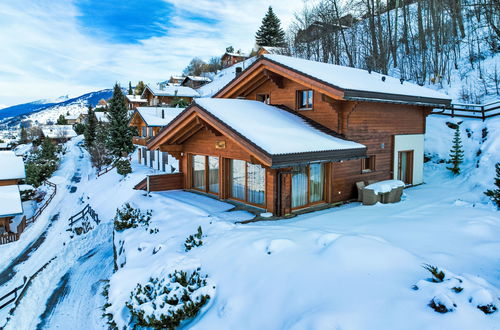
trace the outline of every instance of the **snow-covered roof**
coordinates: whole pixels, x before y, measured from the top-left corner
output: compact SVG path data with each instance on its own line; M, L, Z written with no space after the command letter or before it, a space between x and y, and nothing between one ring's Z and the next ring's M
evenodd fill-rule
M129 102L148 103L146 99L142 99L140 95L126 95L127 98Z
M1 142L3 143L0 143L0 149L7 149L9 147L9 143L5 142Z
M148 88L152 94L156 96L167 96L190 97L199 97L199 95L197 91L189 87L183 86L170 86L164 85L163 84L161 88L150 86L152 85L147 85L145 90L145 92Z
M162 107L137 107L137 111L148 127L149 126L165 126L168 124L184 110L184 108Z
M210 78L202 76L188 76L184 78L186 80L187 79L195 81L201 81L210 82L211 80Z
M266 51L270 54L283 54L286 50L286 48L282 47L275 47L267 46L263 46L259 49L264 49Z
M237 57L248 57L248 55L243 53L239 53L233 52L235 53L226 52L224 55L232 56Z
M0 151L0 180L24 179L26 177L25 173L25 169L24 165L23 158L19 156L16 156L15 152L10 150L6 151Z
M297 58L282 55L270 54L264 54L263 57L272 61L276 62L293 70L303 73L326 83L347 91L358 91L396 95L437 99L452 100L448 95L405 81L401 83L400 79L374 72L369 73L368 71L360 69Z
M19 189L17 185L9 185L7 186L0 186L0 217L13 216L24 213L23 211L21 199Z
M95 112L96 119L101 122L105 122L105 123L109 122L109 120L106 114L106 112Z
M48 138L70 138L78 136L74 130L72 125L46 125L41 127L44 136Z
M65 116L65 119L68 120L75 120L79 118L80 114L76 115L69 115Z
M236 77L236 68L242 68L243 70L250 66L256 59L256 57L252 57L244 61L234 64L234 65L222 70L214 76L213 80L209 83L202 86L197 89L198 93L203 97L210 97L214 95Z
M180 80L185 78L185 76L181 75L173 75L172 74L171 79Z
M234 99L200 98L194 102L262 149L271 155L298 153L366 148L364 145L336 137L319 130L300 117L285 110L256 101L250 100Z

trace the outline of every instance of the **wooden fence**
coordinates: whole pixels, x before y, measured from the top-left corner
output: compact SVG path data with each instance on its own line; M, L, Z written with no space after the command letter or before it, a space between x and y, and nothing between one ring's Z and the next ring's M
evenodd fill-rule
M27 278L25 275L23 278L23 282L20 286L16 287L4 295L5 296L0 297L0 310L4 308L16 300L19 296L18 291L21 291L25 286L27 282Z
M442 109L435 109L431 114L448 116L453 117L470 118L486 120L488 118L494 117L500 115L500 100L486 104L461 104L459 103L453 104L452 103L450 107Z
M46 180L42 183L47 185L53 189L47 200L43 204L35 213L32 217L28 218L24 215L21 221L17 227L16 233L7 233L0 235L0 245L14 242L20 239L21 234L23 233L27 226L35 222L40 216L53 199L57 192L57 186L51 182Z
M85 234L94 228L91 223L91 219L97 225L99 225L100 221L98 214L92 208L88 203L83 209L71 217L70 217L68 221L69 225L69 229L67 230L77 235Z
M138 190L155 191L162 191L182 189L184 188L184 177L183 173L171 173L169 174L149 175L137 184L134 189Z

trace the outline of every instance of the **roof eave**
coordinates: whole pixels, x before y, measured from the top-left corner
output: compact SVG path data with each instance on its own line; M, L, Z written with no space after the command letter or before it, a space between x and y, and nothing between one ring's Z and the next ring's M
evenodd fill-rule
M272 155L272 164L271 168L281 168L317 162L337 162L357 159L366 158L367 147L355 148L338 150L320 151L296 153L280 154Z
M445 107L451 105L451 99L437 98L424 97L404 95L384 93L364 91L354 90L345 90L344 97L346 100L388 103L406 104L426 106L439 107Z

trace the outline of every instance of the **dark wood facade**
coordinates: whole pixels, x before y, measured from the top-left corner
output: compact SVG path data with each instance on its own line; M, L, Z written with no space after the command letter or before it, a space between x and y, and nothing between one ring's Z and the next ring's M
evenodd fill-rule
M231 160L240 160L253 164L257 164L265 168L265 203L257 206L279 216L291 213L300 208L308 207L318 204L345 201L355 198L357 193L355 183L360 181L395 179L398 175L394 157L399 151L395 149L395 137L401 135L415 136L423 141L426 117L432 110L432 106L401 99L356 100L346 95L350 92L264 59L256 62L217 93L214 98L235 98L261 101L273 105L282 106L311 121L336 132L346 139L366 145L366 156L361 159L353 159L346 156L345 160L323 162L321 166L323 185L320 200L308 201L299 207L293 207L292 178L300 171L311 173L310 164L299 169L295 166L276 168L268 158L248 143L212 118L208 117L194 105L148 143L148 147L167 151L179 159L184 177L184 188L193 190L193 155L217 157L219 163L218 176L219 191L215 194L222 199L231 199L229 167ZM307 187L308 195L313 181L309 176ZM390 98L394 96L381 95Z

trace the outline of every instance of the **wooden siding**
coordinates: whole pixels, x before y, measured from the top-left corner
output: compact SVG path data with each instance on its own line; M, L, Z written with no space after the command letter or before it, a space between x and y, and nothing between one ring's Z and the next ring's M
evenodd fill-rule
M20 180L18 179L12 179L8 180L0 180L0 186L18 185L16 184L18 184Z
M184 188L184 173L173 173L169 174L151 175L149 177L149 191L164 191L182 189ZM134 187L134 189L139 190L147 190L147 178L145 178Z

